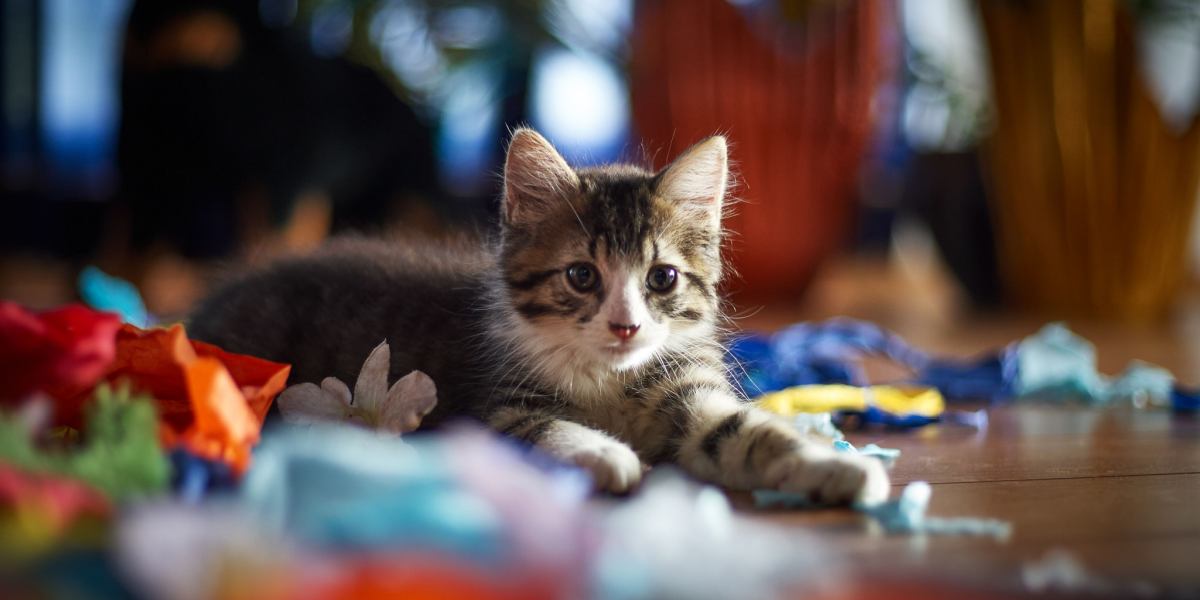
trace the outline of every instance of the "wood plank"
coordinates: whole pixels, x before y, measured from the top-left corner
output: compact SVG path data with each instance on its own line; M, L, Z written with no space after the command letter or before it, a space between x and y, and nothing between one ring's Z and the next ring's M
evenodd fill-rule
M1200 473L1200 419L1174 415L1164 410L1106 409L1029 405L993 408L989 410L990 425L987 431L980 432L963 426L937 425L902 433L853 433L848 437L856 446L871 442L901 450L902 454L893 471L893 482L899 484L919 480L940 483L1187 473Z
M1200 569L1195 568L1200 551L1200 474L1183 474L989 482L935 485L929 514L939 516L971 516L996 518L1013 522L1013 536L1005 542L986 538L930 536L892 536L882 533L869 519L847 510L789 511L758 511L750 509L746 497L738 497L736 503L749 513L780 527L799 527L817 534L828 547L824 549L854 568L883 576L905 574L940 580L948 575L1011 587L1019 584L1021 566L1058 549L1070 551L1095 572L1127 584L1139 579L1165 586L1200 586Z

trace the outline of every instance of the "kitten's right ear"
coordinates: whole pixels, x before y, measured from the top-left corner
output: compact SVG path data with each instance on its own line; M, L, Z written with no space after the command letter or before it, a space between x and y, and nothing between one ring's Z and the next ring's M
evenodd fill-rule
M720 229L722 210L729 176L727 142L723 136L713 136L688 149L658 175L658 190L664 196L672 200L680 210L697 218L698 222L707 224L714 229Z
M579 183L578 176L565 160L544 137L528 127L515 130L509 145L504 168L503 221L509 225L536 222L558 202L567 201L577 191Z

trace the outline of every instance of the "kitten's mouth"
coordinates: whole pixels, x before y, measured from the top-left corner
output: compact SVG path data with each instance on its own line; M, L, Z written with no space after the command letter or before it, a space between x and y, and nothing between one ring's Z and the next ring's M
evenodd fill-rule
M603 346L601 349L602 354L606 357L611 367L619 370L623 370L635 367L645 362L648 357L647 351L650 345L644 344L622 343Z

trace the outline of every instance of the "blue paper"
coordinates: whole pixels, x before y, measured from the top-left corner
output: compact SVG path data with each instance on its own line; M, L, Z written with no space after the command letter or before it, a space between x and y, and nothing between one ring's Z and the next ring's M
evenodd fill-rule
M153 322L136 287L131 283L122 279L108 275L94 266L88 266L80 273L78 281L79 292L85 303L98 310L117 313L125 322L141 328L151 327Z
M1059 323L1052 323L1020 343L1018 353L1018 368L1013 386L1014 392L1023 397L1056 400L1079 400L1092 404L1108 404L1115 401L1128 401L1140 405L1166 406L1170 403L1174 379L1171 373L1162 368L1135 360L1116 380L1111 380L1098 372L1094 346Z
M236 479L228 464L220 461L214 461L199 457L184 449L175 449L169 456L172 466L172 478L171 487L183 502L190 504L198 504L208 495L215 492L232 491L235 487Z
M316 544L351 549L406 548L435 549L488 562L502 559L505 540L500 516L485 502L462 487L454 478L438 446L429 445L416 449L396 439L349 427L315 426L308 428L278 428L269 433L257 452L243 485L242 500L265 525Z
M833 422L833 414L829 412L821 413L798 413L792 416L792 424L796 430L806 435L817 434L835 440L842 440L846 436Z
M899 498L871 507L857 506L853 508L872 518L889 534L918 534L984 536L1003 540L1011 536L1011 523L995 519L968 517L944 518L927 516L926 512L933 490L928 483L919 481L906 486ZM757 507L816 508L823 507L798 494L771 490L754 490L753 495Z
M914 383L937 388L948 402L971 400L1001 401L1013 397L1012 382L1016 379L1018 368L1018 353L1017 344L1013 344L994 353L969 361L959 361L937 358L931 359L924 369L914 378Z
M1128 400L1139 406L1153 405L1162 406L1169 404L1171 398L1175 380L1173 374L1161 367L1140 361L1133 361L1119 377L1114 381L1107 391L1108 399L1113 400Z
M933 357L907 344L903 339L870 323L846 319L836 319L820 323L793 325L773 335L751 335L735 341L730 352L743 374L739 381L748 394L755 395L797 385L818 384L867 385L867 379L860 363L865 355L883 356L913 371L910 383L938 388L948 403L965 400L1001 401L1014 398L1076 400L1099 405L1122 401L1141 406L1187 406L1188 393L1175 390L1173 374L1159 367L1135 360L1120 376L1112 380L1097 371L1095 347L1060 323L1051 323L1027 338L967 362ZM865 422L894 427L917 427L933 421L870 411L858 415ZM976 418L969 422L976 426L983 424Z
M915 370L923 369L929 359L924 353L910 346L899 337L871 323L850 319L840 318L818 323L802 323L791 326L771 335L750 335L734 341L731 352L744 374L740 383L749 394L756 395L797 385L838 383L856 385L867 385L867 379L858 362L864 355L877 354L886 356Z
M863 357L869 355L884 356L914 372L913 383L937 388L948 401L971 399L998 399L1012 395L1009 386L1016 370L1015 348L1008 348L996 354L965 362L933 358L908 344L902 338L871 323L851 319L840 318L818 323L799 323L771 335L754 334L735 340L730 351L735 363L734 372L742 374L738 382L749 395L756 395L798 385L831 384L868 385L867 377L860 364ZM899 427L911 427L929 424L930 420L897 420L881 414L869 414L864 417L870 422Z
M875 458L879 459L889 467L894 464L901 454L900 449L884 448L873 443L869 443L860 449L853 446L850 442L843 440L838 440L833 442L834 449L840 452L853 453Z
M1172 409L1177 412L1186 413L1200 411L1200 389L1196 390L1187 390L1181 387L1175 387L1172 391Z

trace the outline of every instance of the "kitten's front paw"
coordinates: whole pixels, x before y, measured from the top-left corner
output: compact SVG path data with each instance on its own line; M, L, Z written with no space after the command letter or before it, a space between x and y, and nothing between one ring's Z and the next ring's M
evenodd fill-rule
M820 503L876 505L887 500L890 489L889 478L881 462L874 458L842 453L810 446L778 458L768 468L765 474L765 482L770 488L805 495Z
M577 449L565 458L569 461L588 470L591 474L595 490L613 493L623 493L628 491L640 481L643 471L642 463L634 451L623 443L610 442Z

